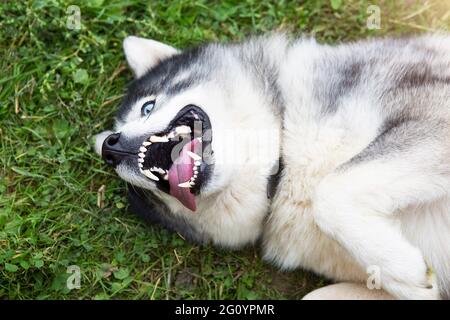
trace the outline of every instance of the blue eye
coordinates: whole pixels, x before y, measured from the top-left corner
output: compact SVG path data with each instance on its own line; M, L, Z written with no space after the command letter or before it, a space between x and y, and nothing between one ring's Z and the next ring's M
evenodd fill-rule
M153 109L155 105L155 100L149 100L142 105L141 110L141 114L144 116L148 116L146 115L150 114Z

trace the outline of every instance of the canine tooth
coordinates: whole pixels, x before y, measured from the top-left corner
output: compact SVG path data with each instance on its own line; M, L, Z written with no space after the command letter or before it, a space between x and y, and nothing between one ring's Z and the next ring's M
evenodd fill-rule
M191 128L189 126L183 125L181 126L179 126L175 128L176 133L179 134L186 134L191 133Z
M190 184L190 186L194 186L195 185L194 181L191 181Z
M141 163L145 162L144 161L144 159L142 158L138 158L138 162Z
M142 148L141 146L139 150L143 153L147 152L147 149L146 148L142 146Z
M187 154L193 159L197 161L203 159L200 156L193 152L189 151L187 151Z
M137 155L141 158L145 158L145 154L144 153L140 153Z
M164 174L167 172L161 168L157 167L153 167L149 170L157 172L163 175Z
M195 166L200 166L201 162L200 161L196 161L194 162Z
M171 139L175 137L176 135L177 134L173 131L172 131L166 136L170 139Z
M168 174L165 174L163 177L164 180L168 180Z
M191 184L190 181L186 181L186 182L178 184L179 187L186 188L190 188Z
M150 138L150 142L154 143L161 142L168 142L169 140L167 136L160 137L158 136L151 136Z
M138 163L139 168L143 169L141 168L143 168L143 164L142 163Z
M143 146L146 147L151 145L151 142L147 141L145 141L144 143L143 141Z
M143 170L143 174L149 178L155 181L159 181L159 178L153 174L150 170L146 169L147 170Z

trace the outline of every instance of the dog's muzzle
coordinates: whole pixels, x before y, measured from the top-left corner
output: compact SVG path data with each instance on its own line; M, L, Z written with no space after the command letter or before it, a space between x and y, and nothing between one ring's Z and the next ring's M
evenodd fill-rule
M115 133L108 136L104 141L102 145L102 157L106 163L114 167L120 164L123 159L130 156L136 155L136 153L130 153L128 148L122 146L120 139L120 133Z
M191 104L182 108L171 121L165 129L161 131L143 134L138 137L127 137L125 133L115 133L107 136L102 145L102 157L106 163L114 167L126 165L136 174L147 180L161 190L174 196L186 207L192 211L196 211L195 195L198 195L210 176L213 164L211 144L212 138L211 123L208 116L204 110L197 106Z

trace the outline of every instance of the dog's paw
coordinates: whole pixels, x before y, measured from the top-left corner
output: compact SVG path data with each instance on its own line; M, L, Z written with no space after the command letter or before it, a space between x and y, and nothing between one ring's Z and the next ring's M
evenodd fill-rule
M420 265L415 267L411 267L404 271L403 275L397 276L400 275L383 277L383 288L399 299L416 300L437 300L441 299L437 282L436 277L431 266L428 266L422 259Z

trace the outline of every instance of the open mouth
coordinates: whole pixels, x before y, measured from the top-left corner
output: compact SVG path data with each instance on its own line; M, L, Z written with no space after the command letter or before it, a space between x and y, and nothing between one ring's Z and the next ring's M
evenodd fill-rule
M191 210L196 211L195 195L199 194L202 186L206 182L211 170L211 142L212 138L210 121L206 113L199 107L192 105L188 105L179 112L164 131L151 135L144 140L139 148L137 159L140 172L149 179L155 182L158 188L170 194L179 200L183 205Z

